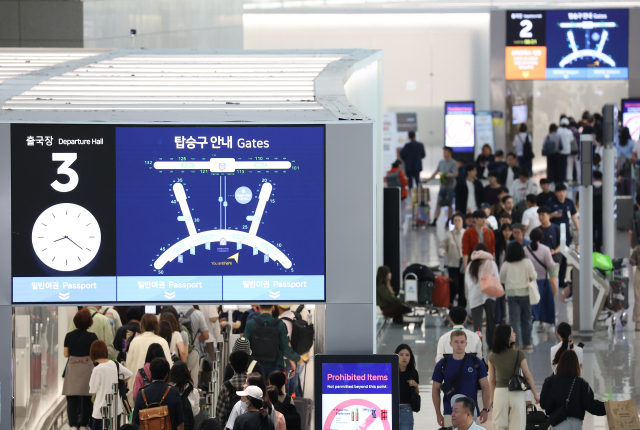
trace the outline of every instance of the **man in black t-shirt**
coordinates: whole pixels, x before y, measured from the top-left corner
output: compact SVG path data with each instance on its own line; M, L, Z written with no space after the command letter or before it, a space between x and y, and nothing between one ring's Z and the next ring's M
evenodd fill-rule
M128 320L127 324L120 327L116 333L114 339L114 347L119 353L119 358L126 359L126 351L128 350L128 346L132 339L140 333L140 321L144 313L144 306L130 306L126 315Z
M552 256L556 262L560 262L561 255L560 250L560 226L551 223L550 218L551 209L548 206L544 205L538 208L538 214L541 224L540 228L543 234L543 238L541 243L549 247L551 251ZM557 264L549 273L550 282L555 296L558 286L558 279L560 268Z
M540 185L542 192L537 195L536 199L536 203L538 207L545 206L548 201L556 195L550 191L550 185L551 181L545 177L540 180Z

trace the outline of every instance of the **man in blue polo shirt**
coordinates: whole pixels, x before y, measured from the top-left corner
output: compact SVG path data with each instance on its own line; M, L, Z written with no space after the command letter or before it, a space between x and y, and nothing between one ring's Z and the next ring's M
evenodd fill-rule
M437 363L432 376L433 385L432 390L432 398L437 415L438 425L442 427L452 427L451 417L452 411L451 398L457 395L461 395L471 398L477 403L478 383L482 389L483 407L479 422L484 423L488 418L490 398L490 388L486 367L482 361L471 354L466 354L465 349L467 345L466 333L462 330L454 330L451 334L451 340L450 344L453 350L453 354L445 357ZM441 411L440 390L445 391L443 402L444 406L444 417ZM445 392L453 389L449 394Z
M579 233L579 222L575 205L572 200L567 198L567 190L564 183L558 182L555 187L555 197L550 199L547 204L551 211L550 218L551 222L559 226L562 224L566 224L566 240L567 246L571 246L572 238L570 232L569 216L573 221ZM562 256L559 272L559 282L560 288L566 288L566 283L565 278L567 267L566 257Z

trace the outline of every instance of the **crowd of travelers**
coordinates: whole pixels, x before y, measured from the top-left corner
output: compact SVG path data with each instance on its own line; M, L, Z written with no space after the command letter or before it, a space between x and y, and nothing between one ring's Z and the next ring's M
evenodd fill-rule
M64 373L63 393L66 397L68 419L71 430L102 430L105 426L102 408L107 406L106 396L112 393L113 384L119 384L119 395L117 400L118 428L124 429L221 430L301 430L302 421L292 398L302 398L302 384L299 376L309 359L309 352L314 340L313 326L302 316L303 306L295 308L284 305L254 305L247 311L224 312L220 306L199 305L158 306L155 313L146 313L143 306L128 306L125 319L112 307L90 306L79 308L64 340L64 356L68 358ZM203 419L201 405L212 378L212 363L226 329L237 335L217 398L215 418L211 417Z

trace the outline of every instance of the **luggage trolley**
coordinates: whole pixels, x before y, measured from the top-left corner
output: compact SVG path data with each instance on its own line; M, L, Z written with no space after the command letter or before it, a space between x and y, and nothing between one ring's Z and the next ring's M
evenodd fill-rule
M433 316L437 318L442 318L444 325L448 326L450 323L448 316L448 307L438 307L433 304L432 293L436 287L434 283L429 281L419 282L419 276L413 272L409 272L404 274L403 282L404 302L415 309L420 307L424 312L424 316Z
M624 258L611 260L610 256L594 252L593 255L593 266L595 270L599 272L601 276L608 280L610 286L610 290L602 311L597 321L606 326L606 322L610 319L612 329L615 330L618 317L618 312L621 325L626 326L628 319L627 311L629 307L629 278L622 275L622 271L624 267Z

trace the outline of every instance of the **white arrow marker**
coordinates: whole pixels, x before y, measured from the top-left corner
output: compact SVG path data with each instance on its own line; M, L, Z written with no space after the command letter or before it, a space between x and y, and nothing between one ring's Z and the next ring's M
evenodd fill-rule
M174 299L175 297L176 292L175 294L175 292L169 293L171 292L165 292L165 298L170 299Z
M70 293L59 293L59 299L64 300L66 300L70 298Z
M274 298L279 298L280 296L280 291L270 291L269 293L270 297L276 299Z

